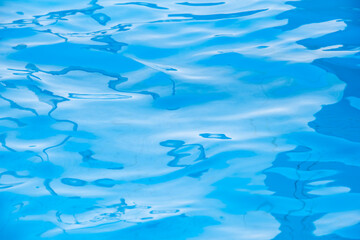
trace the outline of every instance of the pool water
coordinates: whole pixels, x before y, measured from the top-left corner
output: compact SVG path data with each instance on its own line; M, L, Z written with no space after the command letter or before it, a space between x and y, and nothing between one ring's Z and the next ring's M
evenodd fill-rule
M170 0L135 2L104 0L83 1L53 0L1 0L0 8L0 240L116 240L338 240L360 239L360 4L358 0L304 0L298 1L276 0L197 0L186 2Z

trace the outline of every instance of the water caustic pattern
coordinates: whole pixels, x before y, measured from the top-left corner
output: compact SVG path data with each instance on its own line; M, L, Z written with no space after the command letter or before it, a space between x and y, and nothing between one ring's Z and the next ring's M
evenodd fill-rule
M360 239L360 54L360 2L356 0L304 0L300 1L272 0L181 1L167 0L136 2L106 0L96 1L56 1L2 0L0 7L0 240L32 240L43 239L66 240L171 240L266 240L339 240Z

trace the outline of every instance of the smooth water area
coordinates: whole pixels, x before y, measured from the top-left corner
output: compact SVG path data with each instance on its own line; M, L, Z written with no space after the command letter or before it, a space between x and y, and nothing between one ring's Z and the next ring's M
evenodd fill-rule
M213 0L132 2L107 0L78 1L58 0L1 0L0 5L0 240L7 240L186 240L347 240L360 239L360 0L306 0L298 1L276 0Z

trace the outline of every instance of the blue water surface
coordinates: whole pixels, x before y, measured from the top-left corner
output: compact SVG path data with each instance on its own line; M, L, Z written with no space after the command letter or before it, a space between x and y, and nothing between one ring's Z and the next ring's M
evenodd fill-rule
M360 240L360 0L199 0L183 1L165 0L138 2L103 0L1 0L0 8L0 240L7 240L266 240Z

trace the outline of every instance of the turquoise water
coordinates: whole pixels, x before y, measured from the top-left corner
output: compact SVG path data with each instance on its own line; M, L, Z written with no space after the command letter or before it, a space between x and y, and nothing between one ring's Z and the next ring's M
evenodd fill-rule
M313 0L291 1L279 0L173 1L131 2L119 1L1 0L0 8L0 240L34 240L38 239L71 240L257 240L339 240L360 239L360 2L356 0Z

